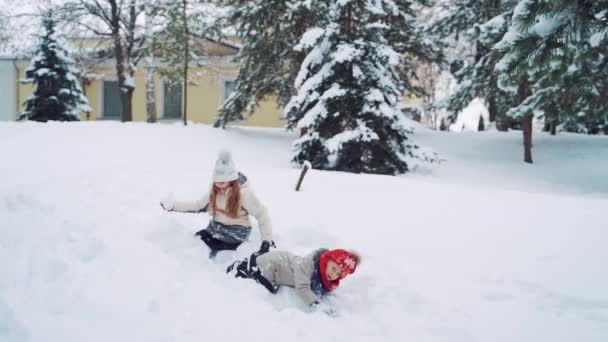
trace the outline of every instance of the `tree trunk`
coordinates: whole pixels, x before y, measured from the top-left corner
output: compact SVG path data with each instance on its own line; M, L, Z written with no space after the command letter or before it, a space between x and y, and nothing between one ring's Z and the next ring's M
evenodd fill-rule
M489 117L488 119L490 123L497 123L497 109L495 97L496 96L495 92L491 92L490 95L487 100L488 104L488 111ZM498 127L498 123L496 126Z
M156 112L155 93L155 87L153 73L153 69L151 65L146 68L146 102L147 122L151 123L155 123L157 120Z
M133 88L131 87L125 87L126 91L121 92L121 98L123 106L123 116L122 120L123 122L132 121L132 102Z
M129 71L125 70L124 64L119 62L119 60L125 61L123 56L118 57L119 55L119 50L121 50L120 54L122 54L122 48L116 47L117 65L118 83L120 91L123 111L122 116L122 122L132 121L132 96L134 88L129 84L127 84L127 77L125 74ZM133 82L132 78L129 82ZM121 45L119 41L119 45Z
M489 120L490 123L495 123L495 126L498 131L504 132L508 131L509 126L508 122L509 122L505 112L501 112L496 100L499 95L498 92L497 80L497 76L495 72L493 72L490 78L490 85L491 89L487 100L488 104Z
M155 94L155 87L153 71L153 51L151 48L149 53L145 60L146 62L146 104L147 122L152 123L157 121L156 111ZM152 40L152 27L149 1L146 1L145 6L146 6L145 13L145 36L147 40Z
M346 34L349 41L352 41L352 10L350 2L349 4L348 2L346 12L347 10L346 21Z
M522 127L524 143L524 161L528 163L533 163L532 156L532 124L533 114L528 114L523 117L522 122Z
M550 126L550 134L552 135L556 135L556 131L557 121L554 117L551 121Z
M438 115L436 109L432 108L432 104L436 103L436 93L435 74L433 64L428 65L429 75L429 88L430 88L427 105L425 107L431 111L431 117L432 125L433 129L437 130L438 128L437 119Z
M185 52L184 56L183 75L183 96L184 100L183 107L183 119L184 125L187 125L187 96L188 76L189 54L189 33L188 26L186 8L187 10L187 0L182 0L183 8L182 7L183 13L184 35Z
M532 131L533 113L526 113L522 119L523 144L524 146L524 161L528 163L533 163L532 156ZM520 79L518 86L518 99L521 104L527 97L531 95L530 87L529 82L527 76L525 76Z
M126 84L126 79L125 72L126 74L125 59L126 61L122 40L120 34L121 25L120 18L120 11L115 0L111 0L109 1L111 8L111 18L112 36L115 50L116 68L123 111L121 120L124 122L128 121L132 121L131 105L133 89Z
M87 97L87 92L86 94L87 86L89 83L89 82L86 78L82 77L80 79L80 83L83 95L83 96ZM85 115L85 117L87 121L90 120L90 112L86 112Z

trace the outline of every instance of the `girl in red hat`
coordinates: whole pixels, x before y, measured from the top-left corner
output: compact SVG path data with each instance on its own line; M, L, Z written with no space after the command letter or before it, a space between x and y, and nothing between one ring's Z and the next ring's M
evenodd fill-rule
M250 258L237 261L227 268L227 273L233 273L235 277L252 279L265 287L272 293L276 293L281 285L294 287L296 292L306 305L313 308L319 303L323 296L337 288L341 280L350 274L354 273L361 260L357 253L341 249L330 250L324 249L319 249L304 257L285 251L274 250L261 255L257 253L252 254Z

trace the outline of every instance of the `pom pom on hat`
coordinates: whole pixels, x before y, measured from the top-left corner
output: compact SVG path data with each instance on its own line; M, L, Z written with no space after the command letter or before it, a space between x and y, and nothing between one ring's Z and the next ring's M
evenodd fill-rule
M219 154L215 166L213 173L213 182L227 182L236 180L239 178L238 173L230 152L227 150L222 150Z

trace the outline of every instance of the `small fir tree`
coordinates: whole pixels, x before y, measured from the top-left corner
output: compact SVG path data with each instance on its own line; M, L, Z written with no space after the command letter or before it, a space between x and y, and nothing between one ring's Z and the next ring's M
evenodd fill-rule
M30 66L25 72L26 80L34 83L35 88L33 94L24 102L25 109L18 118L44 122L49 120L66 121L78 121L81 112L91 112L87 99L83 94L78 76L78 72L67 52L58 41L55 32L56 21L50 11L42 20L43 29Z

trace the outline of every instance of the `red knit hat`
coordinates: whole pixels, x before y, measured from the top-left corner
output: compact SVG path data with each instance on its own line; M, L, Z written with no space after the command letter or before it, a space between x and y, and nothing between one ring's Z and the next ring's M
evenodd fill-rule
M322 253L320 256L319 261L321 280L325 288L330 291L338 287L340 280L344 278L348 275L354 273L357 265L357 258L347 251L342 249L337 249ZM330 259L336 263L337 263L341 270L340 278L333 281L328 280L326 273L327 261Z

